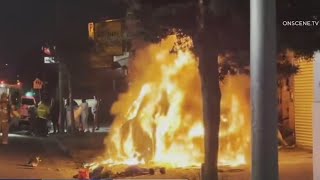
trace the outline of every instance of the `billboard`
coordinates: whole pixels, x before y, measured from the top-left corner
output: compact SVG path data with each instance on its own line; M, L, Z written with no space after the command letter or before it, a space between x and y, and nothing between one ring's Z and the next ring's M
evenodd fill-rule
M115 56L122 55L123 53L123 21L121 20L109 20L102 22L94 23L93 27L93 23L89 23L88 27L89 33L89 38L93 40L94 40L95 44L96 51L101 55L110 56Z

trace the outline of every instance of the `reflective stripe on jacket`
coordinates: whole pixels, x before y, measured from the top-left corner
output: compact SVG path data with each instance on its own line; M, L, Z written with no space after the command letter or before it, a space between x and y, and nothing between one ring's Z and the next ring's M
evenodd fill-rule
M3 121L8 121L10 117L9 114L10 116L10 107L9 103L5 102L0 102L1 103L0 106L0 120Z
M37 114L39 118L46 119L48 119L49 118L50 110L49 106L46 105L42 103L41 102L38 106L37 110Z

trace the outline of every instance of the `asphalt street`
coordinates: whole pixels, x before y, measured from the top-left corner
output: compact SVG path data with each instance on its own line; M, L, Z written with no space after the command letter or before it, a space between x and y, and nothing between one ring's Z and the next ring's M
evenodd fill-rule
M98 149L105 150L101 147L97 145L104 141L103 140L105 136L98 133L93 134L89 134L86 136L61 136L59 142L57 137L53 136L43 138L24 135L22 134L18 135L10 134L8 145L0 145L0 179L8 178L23 179L37 178L46 179L71 179L78 171L77 167L79 167L81 162L90 162L91 156L95 157L102 152L97 152ZM284 149L279 151L279 162L280 180L312 180L312 154L311 152L295 148L296 149ZM192 179L198 179L199 172L196 170L183 169L179 170L168 171L166 175L149 176L135 177L138 178L174 178L189 177ZM220 179L223 180L250 180L250 174L249 170L240 171L240 172L235 171L229 172L228 171L220 173ZM32 156L39 156L42 160L39 164L39 166L34 168L27 166L27 163ZM61 147L58 142L65 143L73 156L69 156Z
M25 179L32 178L71 178L77 172L76 168L76 164L59 149L56 142L49 138L34 137L23 135L17 135L11 134L9 138L9 145L4 145L0 144L0 178L21 178ZM39 156L42 160L37 167L32 168L26 165L32 156Z

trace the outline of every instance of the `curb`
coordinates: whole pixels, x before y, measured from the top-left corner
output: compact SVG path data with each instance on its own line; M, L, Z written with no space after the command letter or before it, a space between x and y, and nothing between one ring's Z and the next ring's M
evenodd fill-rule
M70 158L74 158L72 153L70 149L65 146L57 137L54 137L53 140L58 146L61 151L68 157Z
M80 147L79 150L77 147L76 150L73 146L71 147L67 144L64 141L64 136L51 136L51 141L56 144L57 148L62 151L63 154L67 157L73 159L78 159L78 150L80 151L84 150ZM99 141L98 145L100 142L103 143L105 136L104 134L97 135L101 137L95 137L95 135L93 134L88 134L89 136L84 138L85 139L81 139L81 141L71 142L76 144L81 143L82 145L84 141L85 143L87 139L89 141L86 143L94 143L95 146L97 144L97 140L94 138L98 138L99 140ZM83 138L84 137L79 137L75 136L79 141L79 138ZM102 143L101 147L102 149L104 145ZM66 136L67 140L70 137ZM96 148L100 148L100 145L99 147Z

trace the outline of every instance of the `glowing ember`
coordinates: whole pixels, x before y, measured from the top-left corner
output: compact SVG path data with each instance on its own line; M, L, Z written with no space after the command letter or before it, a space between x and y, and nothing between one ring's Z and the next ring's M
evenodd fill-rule
M158 44L151 45L138 51L130 67L130 79L131 83L128 92L120 95L119 99L113 106L111 111L115 115L115 119L108 137L105 142L108 150L105 156L107 160L101 163L113 164L154 164L177 167L194 166L198 166L202 163L204 158L203 137L204 131L202 119L202 102L200 78L198 72L198 63L191 51L186 51L178 50L177 53L169 53L177 39L175 36L170 36ZM221 107L222 105L219 159L219 165L224 166L235 166L247 164L250 146L250 134L249 93L249 78L244 76L234 76L228 77L221 83L222 96ZM191 40L187 39L186 43L191 44Z

